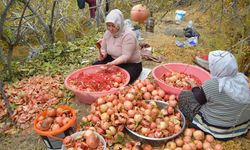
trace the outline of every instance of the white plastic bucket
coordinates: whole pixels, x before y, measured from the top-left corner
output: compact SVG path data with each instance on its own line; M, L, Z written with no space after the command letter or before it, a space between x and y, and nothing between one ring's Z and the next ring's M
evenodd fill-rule
M186 15L186 11L180 10L176 10L176 13L175 20L180 20L178 21L184 20L184 19Z

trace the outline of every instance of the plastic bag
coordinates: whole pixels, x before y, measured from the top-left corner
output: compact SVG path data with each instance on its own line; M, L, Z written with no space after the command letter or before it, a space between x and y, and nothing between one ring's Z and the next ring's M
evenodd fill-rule
M189 37L187 38L194 37L199 37L200 35L195 29L191 28L184 28L183 31L184 29L184 33L185 37Z
M184 48L196 46L198 43L198 37L193 37L189 38L185 41L183 42L179 42L181 41L176 40L176 45L179 47L183 47Z

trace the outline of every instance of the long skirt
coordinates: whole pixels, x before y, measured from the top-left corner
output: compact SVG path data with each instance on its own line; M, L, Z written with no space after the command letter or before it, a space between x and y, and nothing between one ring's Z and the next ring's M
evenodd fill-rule
M193 94L191 91L182 91L179 96L179 100L178 105L180 110L184 115L189 122L193 122L192 121L194 117L199 111L199 110L201 107L202 106L198 103Z
M244 136L247 132L250 126L250 120L247 121L241 124L234 127L224 127L216 126L206 121L201 112L199 112L201 106L196 100L194 97L193 93L190 91L184 91L180 93L178 105L180 110L184 115L188 121L188 127L198 129L204 131L205 133L213 135L216 138L222 140L228 140L240 135Z

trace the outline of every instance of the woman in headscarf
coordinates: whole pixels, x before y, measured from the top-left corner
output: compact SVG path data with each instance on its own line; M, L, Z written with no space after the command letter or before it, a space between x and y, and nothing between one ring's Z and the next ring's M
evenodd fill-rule
M234 137L242 135L247 133L250 128L250 92L248 84L248 80L246 76L238 71L237 63L235 58L230 52L218 50L209 53L209 69L213 79L207 81L200 87L198 87L192 83L190 83L192 86L192 92L186 91L181 92L179 96L179 107L189 121L189 127L193 127L201 130L214 136L215 138L225 140L230 139Z
M103 36L103 38L101 44L101 52L100 52L98 57L99 61L95 62L94 65L99 64L105 64L108 66L112 65L116 65L126 70L127 70L130 75L130 83L131 83L136 80L139 76L142 70L141 55L140 56L139 46L134 33L131 29L125 26L124 25L124 19L123 15L121 11L117 9L115 9L111 11L110 12L106 17L105 24L106 22L106 29L107 29Z

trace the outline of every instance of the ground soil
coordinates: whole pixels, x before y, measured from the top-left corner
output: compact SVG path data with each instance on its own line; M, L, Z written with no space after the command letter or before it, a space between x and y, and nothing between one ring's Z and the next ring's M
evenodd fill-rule
M153 33L147 33L143 27L142 31L143 43L148 43L153 49L153 55L161 56L164 58L163 63L178 62L192 64L194 64L192 56L198 53L205 53L211 50L208 45L209 41L207 37L212 36L212 32L206 26L205 14L202 14L190 8L185 9L191 13L187 16L185 21L183 21L180 25L176 25L172 20L174 19L174 11L167 14L161 22L157 22L157 24L154 29L156 31ZM15 129L8 131L13 134L10 134L5 135L0 133L0 150L41 150L46 149L44 144L39 135L36 134L31 124L30 128L23 131L19 131ZM175 45L175 39L184 40L184 38L178 38L164 34L166 28L174 28L181 29L186 26L189 19L196 20L196 23L194 24L201 35L198 46L190 48L180 48ZM221 141L216 141L216 143L222 143L226 150L250 150L250 141L244 137L240 137L225 142ZM78 120L80 120L82 116L87 115L89 110L89 105L83 104L76 100L73 100L73 107L76 111ZM147 68L153 68L161 63L157 63L152 61L143 60L143 66Z

